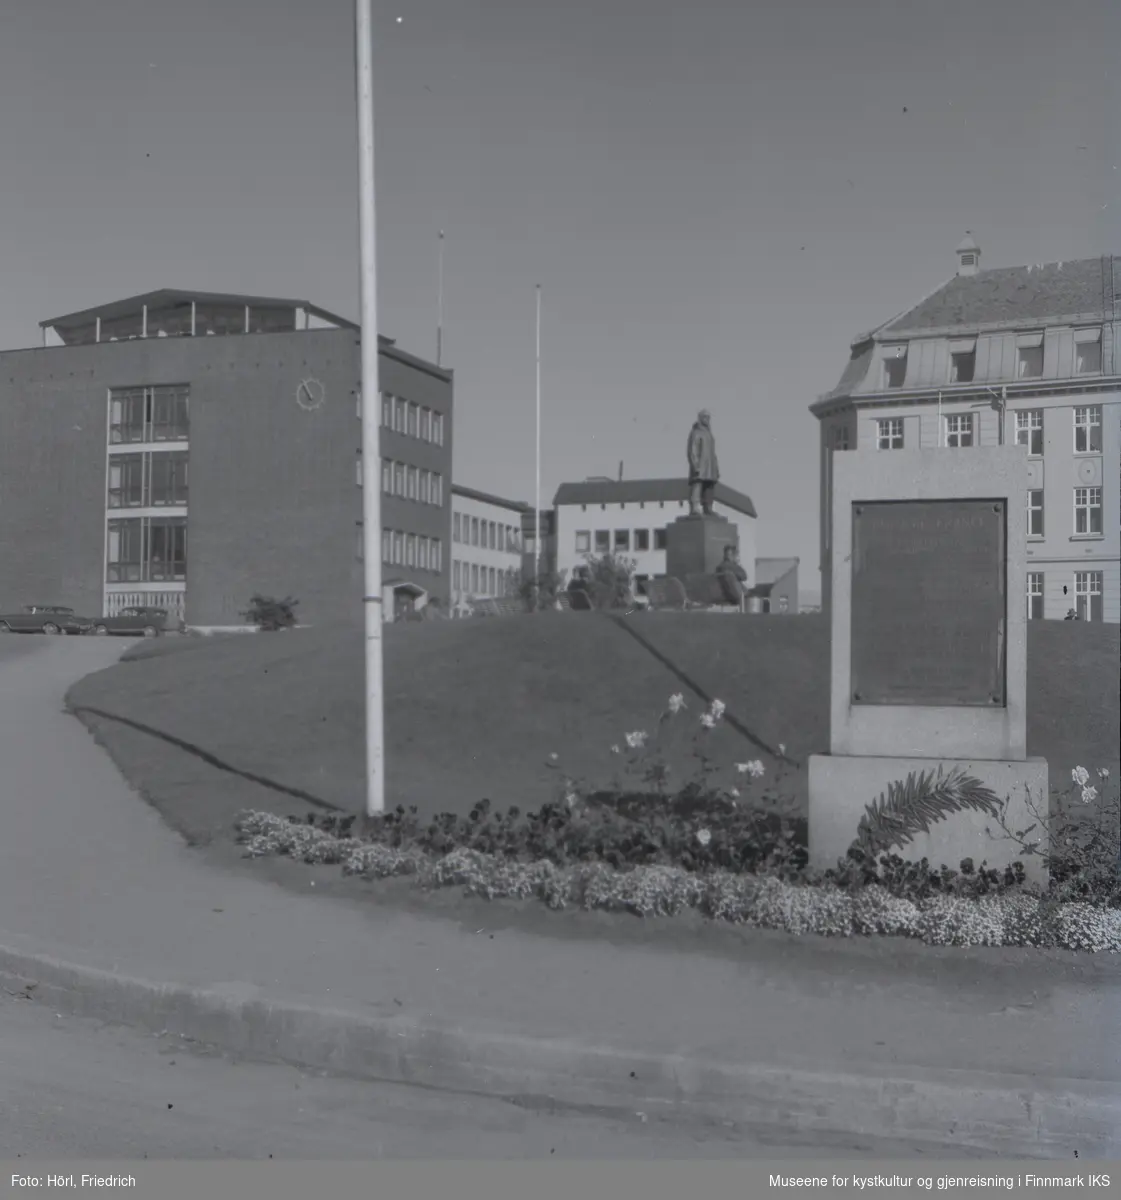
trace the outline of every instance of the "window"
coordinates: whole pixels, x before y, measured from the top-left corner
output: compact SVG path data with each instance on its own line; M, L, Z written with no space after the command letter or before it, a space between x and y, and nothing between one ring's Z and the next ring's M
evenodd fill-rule
M439 507L443 507L444 498L443 483L443 476L439 473L434 473L434 480L435 496L433 503Z
M883 363L884 387L890 389L902 388L905 382L907 363L907 350L905 346L899 346L886 352Z
M109 465L108 492L108 508L134 507L144 506L143 472L145 455L140 454L112 455Z
M393 431L404 435L407 431L407 410L408 406L406 401L398 397L394 397Z
M149 442L186 441L188 436L188 387L161 386L129 389L115 389L110 392L110 443L125 444Z
M402 565L404 558L404 535L399 531L394 531L393 536L393 557L392 561L393 565Z
M1039 620L1044 618L1044 574L1039 572L1030 572L1027 576L1027 619L1032 620Z
M846 450L850 449L850 433L847 425L833 426L830 430L830 440L829 445L832 450Z
M382 459L382 467L381 484L383 493L392 494L393 476L393 465L391 460Z
M975 349L951 352L950 363L950 384L961 384L973 382L975 376L976 356Z
M414 403L409 403L408 408L408 423L407 432L408 436L415 438L419 436L419 406Z
M478 564L472 564L471 569L471 592L477 596L479 593L479 569Z
M1042 489L1034 489L1028 491L1027 508L1027 536L1032 537L1044 537L1044 493Z
M616 530L614 536L614 548L616 552L623 551L629 551L630 547L630 530Z
M1074 453L1100 453L1102 448L1102 410L1100 406L1074 408Z
M1102 487L1080 487L1074 489L1075 521L1075 535L1097 535L1102 533Z
M186 579L186 518L139 518L128 520L113 520L109 522L109 539L106 573L106 582L158 582Z
M496 568L492 566L488 569L489 579L488 593L492 596L496 594L497 590Z
M438 573L442 572L442 540L436 537L433 541L433 570Z
M487 547L494 550L497 546L497 532L496 523L492 521L487 524Z
M362 450L357 451L355 470L355 481L357 486L362 487L364 482Z
M594 544L596 554L605 554L610 552L610 534L608 530L596 530Z
M383 530L382 535L382 562L388 564L392 563L392 531L388 530Z
M462 541L461 516L458 512L453 515L453 543L459 543Z
M432 441L439 446L443 446L444 442L444 418L443 414L437 413L433 413Z
M663 551L666 549L667 537L667 532L665 528L654 530L654 549Z
M394 464L394 494L399 497L404 497L406 493L405 478L405 465L399 462Z
M461 590L461 562L458 560L453 560L453 567L452 571L453 581L453 590L457 592Z
M389 394L383 392L381 396L381 423L383 427L391 429L393 422L393 397ZM359 396L359 405L362 402Z
M973 413L947 415L944 419L946 428L946 446L957 448L973 446Z
M188 455L184 452L168 452L149 455L150 462L148 488L148 504L153 507L165 507L186 506L188 502Z
M645 552L649 550L650 546L650 530L636 530L634 536L634 548L636 552Z
M405 565L409 567L416 567L416 534L407 534L405 544Z
M893 418L877 420L877 445L880 450L891 450L902 449L904 444L904 423L902 418Z
M1030 456L1043 456L1043 425L1044 415L1042 410L1016 411L1016 444L1027 446Z
M471 517L471 545L475 546L479 546L479 520L475 517Z
M420 435L421 439L427 442L431 442L432 438L432 411L428 408L424 406L421 410L420 423Z
M419 550L418 565L421 569L430 570L430 538L422 535L419 539L418 552Z
M1075 357L1075 370L1077 375L1096 374L1102 374L1102 346L1101 341L1102 333L1101 329L1075 331L1076 352Z
M1090 571L1092 572L1075 572L1076 611L1079 619L1085 621L1103 621L1103 572Z
M1042 335L1028 339L1021 339L1017 349L1017 377L1021 379L1030 378L1038 378L1043 375L1044 357Z

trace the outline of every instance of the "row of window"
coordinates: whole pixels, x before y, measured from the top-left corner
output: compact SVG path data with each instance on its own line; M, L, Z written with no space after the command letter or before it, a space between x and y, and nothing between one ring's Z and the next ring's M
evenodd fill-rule
M189 440L189 388L185 386L159 386L110 390L109 440L111 444L130 444Z
M1100 375L1103 369L1101 328L1075 330L1075 375ZM1044 338L1042 333L1022 335L1017 338L1016 379L1042 378L1044 372ZM947 382L953 384L967 384L974 381L976 368L975 341L951 352ZM883 361L883 385L885 389L901 389L905 385L908 357L907 347L903 346L888 352Z
M651 550L651 534L653 538L653 550L665 550L666 546L667 532L665 527L653 530L643 529L632 530L626 529L616 529L613 535L611 530L577 530L575 534L575 551L584 554L590 553L603 554L614 552L645 552Z
M1103 528L1102 487L1074 487L1074 513L1073 526L1075 535L1102 535ZM1044 537L1044 489L1033 489L1028 492L1027 511L1027 532L1030 537Z
M1073 439L1074 453L1100 453L1102 449L1102 406L1087 406L1073 409ZM1030 456L1042 456L1044 451L1044 410L1016 411L1015 443L1028 447ZM974 413L944 415L943 421L944 444L948 447L969 447L975 444L976 425ZM888 418L877 420L877 447L882 450L904 449L904 418ZM849 432L847 427L838 427L833 430L833 449L849 449Z
M1075 572L1074 600L1074 610L1081 621L1103 621L1103 573L1098 571ZM1027 619L1044 619L1044 586L1045 580L1043 572L1030 572L1027 577Z
M386 565L405 567L437 573L442 572L443 539L388 529L382 529L382 562ZM358 558L363 558L362 529L358 529Z
M188 456L186 452L169 451L157 453L125 453L112 455L109 460L107 506L111 509L121 508L186 506L188 502Z
M166 518L138 518L110 520L108 524L106 567L106 581L110 583L174 581L185 580L187 563L187 519L182 517Z
M519 586L519 573L514 569L505 570L490 566L453 560L452 569L452 588L455 593L464 593L478 597L501 597L517 595Z
M437 446L444 446L445 420L444 415L429 408L388 393L382 393L381 422L383 428L407 437L415 438ZM358 414L361 418L361 396L358 401Z
M444 478L441 473L388 459L382 459L381 486L384 494L442 508L444 501ZM363 487L363 470L362 455L359 451L356 467L356 483Z
M516 526L469 516L465 514L453 513L453 543L462 544L503 551L509 553L522 553L522 542L520 529Z

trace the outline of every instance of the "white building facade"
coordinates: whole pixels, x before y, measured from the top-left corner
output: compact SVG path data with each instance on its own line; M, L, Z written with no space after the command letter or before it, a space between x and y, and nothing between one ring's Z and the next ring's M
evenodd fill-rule
M635 562L635 580L639 582L666 576L666 529L671 522L688 514L688 485L686 479L617 481L595 480L561 485L554 497L557 571L567 579L590 558L610 554ZM755 585L756 533L757 514L750 498L719 482L714 495L713 511L733 523L738 531L740 561L748 576L745 586L749 589Z
M453 483L451 490L452 512L452 575L451 590L453 610L462 611L473 600L518 595L522 568L522 515L528 507L524 503L508 500Z
M1121 367L1117 354L1121 284L1114 256L1037 266L980 271L980 250L970 237L959 248L958 275L907 313L854 342L840 385L811 407L821 426L821 558L824 605L829 606L829 551L833 454L871 444L884 453L936 448L963 455L980 445L1019 444L1025 446L1030 476L1019 517L1026 525L1029 561L1026 578L1009 582L1010 593L1020 593L1030 619L1064 619L1072 611L1082 620L1121 622Z

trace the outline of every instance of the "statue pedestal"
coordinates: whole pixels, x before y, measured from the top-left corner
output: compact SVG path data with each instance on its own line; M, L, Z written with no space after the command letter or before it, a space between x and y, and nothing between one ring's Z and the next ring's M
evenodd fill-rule
M703 515L680 517L667 527L666 542L666 576L684 581L687 576L700 574L711 575L723 559L725 549L729 544L738 548L739 537L736 525L719 515Z

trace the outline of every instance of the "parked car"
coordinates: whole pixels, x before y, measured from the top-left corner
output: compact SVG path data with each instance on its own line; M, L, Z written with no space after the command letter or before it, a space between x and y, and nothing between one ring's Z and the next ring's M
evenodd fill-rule
M161 636L167 629L168 612L164 609L149 607L128 607L121 610L116 615L97 619L93 624L94 633L101 636L114 635L156 637Z
M53 635L75 635L87 633L93 628L94 622L87 618L77 616L72 608L50 605L27 605L17 614L0 613L0 634L11 633L37 633Z

